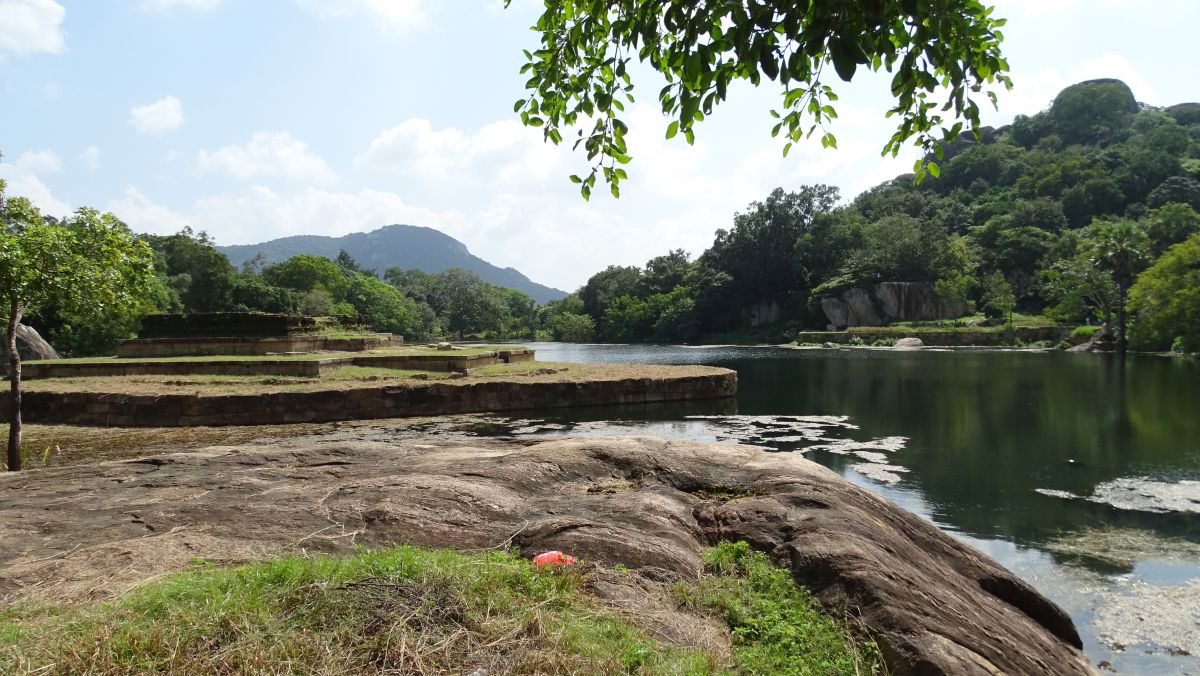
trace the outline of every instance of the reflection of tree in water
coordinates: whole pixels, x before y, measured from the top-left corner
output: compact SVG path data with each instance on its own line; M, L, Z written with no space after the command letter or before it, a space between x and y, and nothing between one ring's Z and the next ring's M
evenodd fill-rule
M1052 488L1087 495L1096 484L1135 473L1175 477L1200 474L1196 461L1200 438L1195 365L1173 360L1131 357L1123 363L1094 355L941 352L897 353L857 351L838 353L820 352L810 358L737 363L740 383L739 410L743 413L845 414L862 427L862 438L902 435L912 440L892 461L911 469L904 482L919 489L934 508L934 517L973 534L1036 545L1066 529L1119 525L1200 539L1200 527L1185 518L1119 512L1103 505L1058 499L1033 493L1034 488ZM814 456L817 460L839 467L845 460Z

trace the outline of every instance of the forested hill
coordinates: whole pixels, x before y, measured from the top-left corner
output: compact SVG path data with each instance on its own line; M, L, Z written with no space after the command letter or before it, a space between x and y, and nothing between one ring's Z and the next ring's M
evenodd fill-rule
M966 133L946 147L922 183L909 173L881 184L843 204L837 188L823 185L781 187L734 216L729 227L718 231L711 247L694 259L679 250L651 259L644 268L612 266L594 275L582 288L547 310L556 335L611 341L694 341L767 325L779 336L802 327L822 328L832 321L823 313L822 300L885 282L929 283L940 299L999 318L1023 313L1081 325L1121 318L1127 292L1138 345L1148 350L1200 343L1200 292L1179 296L1146 289L1191 288L1170 264L1184 271L1191 252L1200 250L1200 102L1157 107L1139 103L1126 83L1106 78L1076 84L1060 92L1048 109L1032 116L1017 116L1009 126L983 129L978 139ZM1165 317L1195 317L1187 328Z
M566 292L533 282L516 269L498 267L472 254L462 242L431 228L396 224L365 233L354 233L339 237L307 235L288 237L257 244L217 247L238 268L261 252L268 263L279 263L301 253L335 259L343 249L360 265L381 274L389 268L417 269L436 274L450 268L461 268L475 273L486 282L524 292L540 304L566 297Z

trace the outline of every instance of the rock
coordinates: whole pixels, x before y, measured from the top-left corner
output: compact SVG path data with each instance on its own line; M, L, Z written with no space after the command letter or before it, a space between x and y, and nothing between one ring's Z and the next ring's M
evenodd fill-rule
M754 305L749 308L749 323L751 327L756 327L770 326L779 322L782 314L782 310L780 304L776 301L763 301Z
M936 295L931 284L912 282L881 282L867 289L857 287L844 290L839 296L821 299L821 307L830 324L839 329L851 326L880 326L895 321L927 321L960 317L966 313L966 304L958 301L949 304Z
M948 303L935 294L932 284L924 283L894 282L884 282L874 285L873 293L881 313L888 321L927 321L960 317L966 313L966 302L959 301Z
M436 349L442 351L448 351L454 349L454 347L451 343L447 342L440 342L436 344Z
M51 345L41 337L39 333L33 328L23 324L17 324L17 342L18 352L22 361L29 360L44 360L61 358Z
M822 347L828 349L835 349L839 346L831 342L826 342L822 344Z
M842 300L849 306L851 315L851 323L847 326L882 326L884 322L874 305L874 301L867 291L857 288L851 288L842 293Z
M57 600L111 597L162 574L186 568L198 557L215 562L241 562L293 551L340 552L398 544L478 550L514 546L524 555L558 549L609 567L619 563L657 580L698 574L702 547L721 540L744 540L785 566L829 609L852 609L895 674L1093 674L1068 614L987 556L823 467L794 454L774 454L735 444L649 438L558 439L538 443L422 438L385 442L276 440L273 445L234 446L0 476L0 600L31 599L51 588ZM589 489L611 485L622 482L619 492Z
M1116 338L1115 331L1108 327L1102 327L1092 334L1092 335L1087 341L1069 348L1065 351L1070 352L1111 352L1116 350Z
M825 298L821 300L821 308L830 323L827 330L841 330L851 325L853 320L849 305L845 302L838 298Z
M913 337L905 337L897 340L892 347L892 349L901 350L908 350L919 349L925 346L921 339Z

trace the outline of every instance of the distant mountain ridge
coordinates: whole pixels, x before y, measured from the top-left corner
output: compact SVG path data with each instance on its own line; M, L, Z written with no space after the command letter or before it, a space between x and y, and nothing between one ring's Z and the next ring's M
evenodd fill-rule
M380 275L388 268L417 269L432 273L455 267L472 271L489 283L522 291L541 304L566 297L566 292L534 282L514 268L500 268L471 253L463 243L435 229L410 225L393 224L366 233L353 233L340 237L305 235L287 237L256 244L216 247L238 267L261 252L269 262L280 262L299 254L324 256L334 260L343 249L364 268L373 269Z

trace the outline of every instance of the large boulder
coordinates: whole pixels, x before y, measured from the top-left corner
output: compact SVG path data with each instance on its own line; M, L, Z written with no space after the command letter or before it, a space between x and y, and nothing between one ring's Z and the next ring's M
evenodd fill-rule
M844 301L838 298L829 297L821 300L821 307L823 312L829 321L830 326L836 329L840 329L852 325L853 317L849 305Z
M731 444L640 437L548 440L530 445L495 440L425 437L397 441L390 435L377 441L275 440L275 446L230 446L123 461L47 469L23 476L0 476L0 601L34 598L50 589L57 599L109 597L165 573L190 567L198 557L215 562L240 562L294 551L345 552L404 543L475 550L515 547L524 555L558 549L599 564L598 572L619 564L659 580L698 575L703 547L722 540L744 540L785 566L829 609L852 612L879 646L891 673L899 675L1093 674L1069 615L998 563L931 524L802 456Z
M60 356L48 342L43 339L35 329L20 323L17 328L17 343L18 353L23 361L30 360L60 359Z
M852 288L843 292L841 298L849 307L853 323L848 325L855 326L882 326L885 322L876 308L874 299L868 291L858 288Z
M966 304L960 301L948 302L940 298L935 292L932 284L923 282L882 282L865 289L856 287L844 290L836 297L822 298L821 307L830 324L839 329L851 326L881 326L894 321L927 321L960 317L966 314Z

